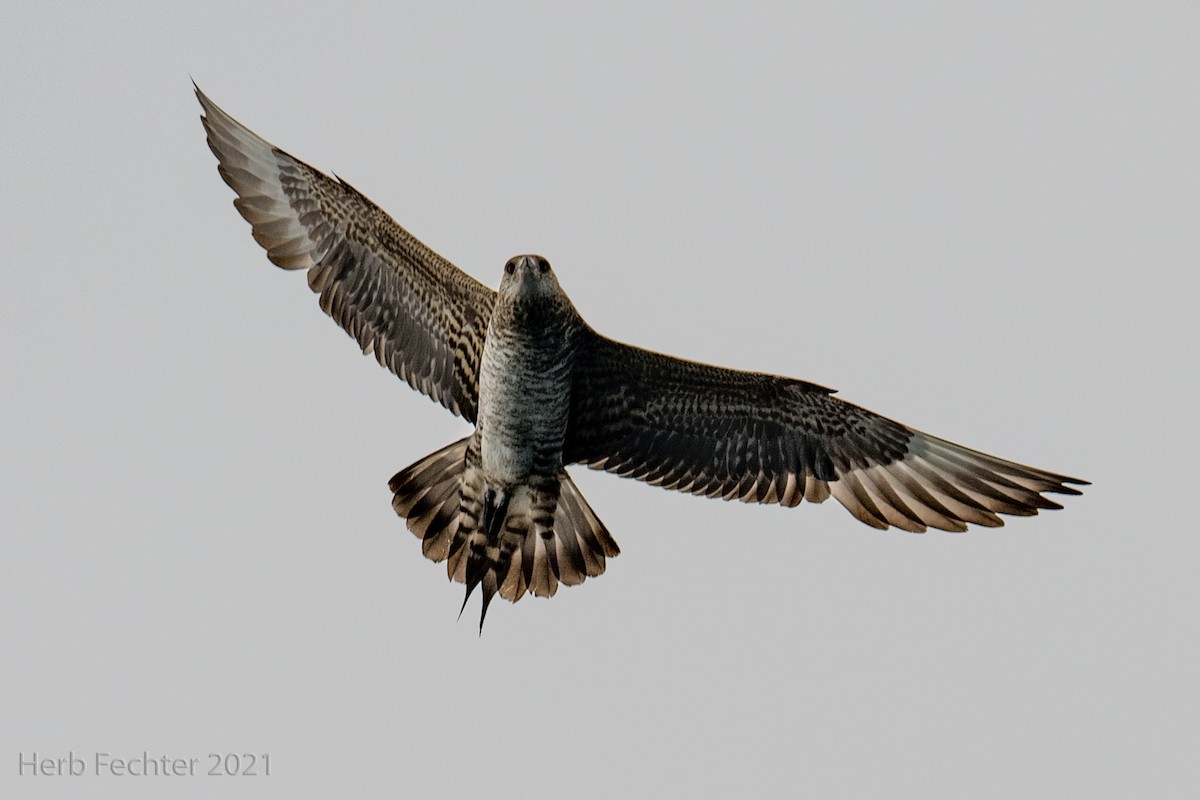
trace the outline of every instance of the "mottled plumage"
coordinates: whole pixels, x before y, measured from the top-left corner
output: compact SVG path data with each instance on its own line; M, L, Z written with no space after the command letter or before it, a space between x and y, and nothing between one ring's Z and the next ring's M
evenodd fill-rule
M711 497L790 506L834 497L863 523L879 528L966 530L968 524L1002 526L1001 514L1029 515L1058 506L1045 493L1074 494L1084 481L1009 462L938 439L834 397L832 390L797 380L694 363L614 342L596 333L582 320L542 256L518 256L507 262L498 293L490 290L426 247L360 193L274 147L229 117L197 89L208 139L222 176L238 195L234 202L275 265L305 270L322 308L383 365L417 389L476 425L473 434L424 458L392 477L393 506L417 536L428 559L446 561L450 578L483 590L483 617L494 594L515 602L527 593L545 596L604 572L606 560L620 550L565 471L565 464L579 463L664 487Z

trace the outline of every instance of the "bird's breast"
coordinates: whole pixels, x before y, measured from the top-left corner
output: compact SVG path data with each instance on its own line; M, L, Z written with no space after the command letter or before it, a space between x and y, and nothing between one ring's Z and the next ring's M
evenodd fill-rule
M567 336L544 332L532 335L494 324L489 327L481 361L478 427L481 438L481 458L484 471L498 481L514 484L522 482L532 474L549 475L561 468L563 444L569 413L572 354Z

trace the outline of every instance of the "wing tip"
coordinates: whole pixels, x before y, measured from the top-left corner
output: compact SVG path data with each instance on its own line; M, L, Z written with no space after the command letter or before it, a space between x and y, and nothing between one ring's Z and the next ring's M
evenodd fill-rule
M206 94L198 85L194 78L189 77L192 83L195 95L202 108L202 119L207 119L207 116L214 111L220 112L219 108Z

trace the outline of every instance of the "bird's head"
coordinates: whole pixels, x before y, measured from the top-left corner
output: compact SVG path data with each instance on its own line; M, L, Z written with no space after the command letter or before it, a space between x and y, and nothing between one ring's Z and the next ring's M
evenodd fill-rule
M499 291L502 297L518 302L536 301L561 295L561 289L547 259L539 255L527 254L512 257L505 265Z

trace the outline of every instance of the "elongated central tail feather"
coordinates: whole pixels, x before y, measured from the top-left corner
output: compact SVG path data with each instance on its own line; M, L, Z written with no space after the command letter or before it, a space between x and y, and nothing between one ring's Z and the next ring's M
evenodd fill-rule
M489 486L479 464L478 438L468 437L433 453L394 476L389 484L396 513L406 518L409 529L422 540L422 552L433 561L446 560L449 577L466 585L463 607L476 586L482 586L481 630L491 599L497 594L514 603L527 593L547 597L555 595L559 584L574 585L605 572L607 558L619 555L619 547L565 472L549 477L537 477L517 486Z

